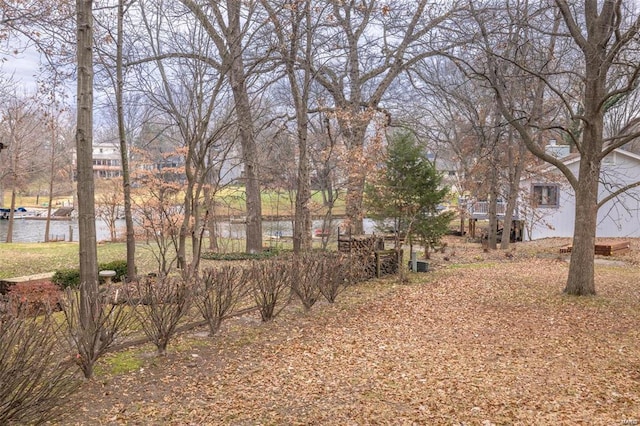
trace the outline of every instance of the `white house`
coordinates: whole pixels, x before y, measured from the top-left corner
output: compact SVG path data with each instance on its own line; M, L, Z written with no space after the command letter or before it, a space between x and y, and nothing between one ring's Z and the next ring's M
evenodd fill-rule
M112 178L120 176L122 173L122 168L120 151L120 147L114 143L95 143L92 150L93 172L95 177L102 178Z
M532 240L551 237L572 237L574 231L575 209L575 199L574 192L564 176L554 166L550 165L544 169L523 179L521 185L520 217L525 220L525 239ZM596 237L640 237L640 187L635 187L609 201L599 209L598 214ZM603 159L599 189L599 201L625 186L640 182L640 155L621 149L617 149ZM580 157L577 153L565 156L562 162L578 177Z

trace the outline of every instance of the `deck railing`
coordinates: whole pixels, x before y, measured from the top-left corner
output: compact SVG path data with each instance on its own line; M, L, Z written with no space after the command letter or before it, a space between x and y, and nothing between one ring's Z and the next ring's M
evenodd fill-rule
M475 214L484 214L488 215L489 211L489 201L477 201L472 204L470 209L470 213ZM496 211L497 215L504 215L506 211L507 206L505 202L498 202L496 206Z

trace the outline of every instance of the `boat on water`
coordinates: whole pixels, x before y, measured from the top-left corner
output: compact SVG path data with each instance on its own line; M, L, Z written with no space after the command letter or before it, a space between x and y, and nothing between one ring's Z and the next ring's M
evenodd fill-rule
M23 207L19 207L14 210L14 214L13 218L18 219L33 218L41 216L41 212L27 210L27 209ZM0 208L0 220L9 220L11 212L11 209L5 208Z
M329 229L325 229L319 228L320 229L315 229L313 236L317 238L326 238L331 236L331 232Z

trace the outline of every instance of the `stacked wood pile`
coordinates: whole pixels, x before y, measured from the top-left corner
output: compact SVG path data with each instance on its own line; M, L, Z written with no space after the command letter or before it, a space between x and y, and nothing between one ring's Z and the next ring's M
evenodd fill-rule
M384 245L384 237L375 235L360 235L338 234L338 251L344 253L349 253L354 255L361 256L363 271L367 278L379 277L397 273L401 261L402 253L395 250L385 250Z
M346 234L342 234L338 236L338 251L345 253L366 253L373 252L377 250L384 250L384 239L375 235L360 235L354 236Z
M626 253L630 251L630 241L621 241L619 242L600 242L595 245L595 254L605 256L612 256ZM572 249L572 245L560 247L560 253L571 253Z
M380 250L375 252L376 277L380 277L386 275L391 275L395 274L399 272L398 268L402 261L402 251L394 250Z

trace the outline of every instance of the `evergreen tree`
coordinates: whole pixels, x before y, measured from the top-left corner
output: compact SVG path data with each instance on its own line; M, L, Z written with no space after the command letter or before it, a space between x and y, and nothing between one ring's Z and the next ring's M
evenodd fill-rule
M433 163L428 160L422 147L418 145L414 137L407 131L394 136L390 141L385 164L373 181L366 186L366 195L368 212L374 219L394 221L395 229L400 235L404 235L411 246L417 242L425 243L426 255L430 248L437 244L446 232L451 218L451 213L438 213L438 206L444 201L449 189L442 185L442 175L438 173Z

